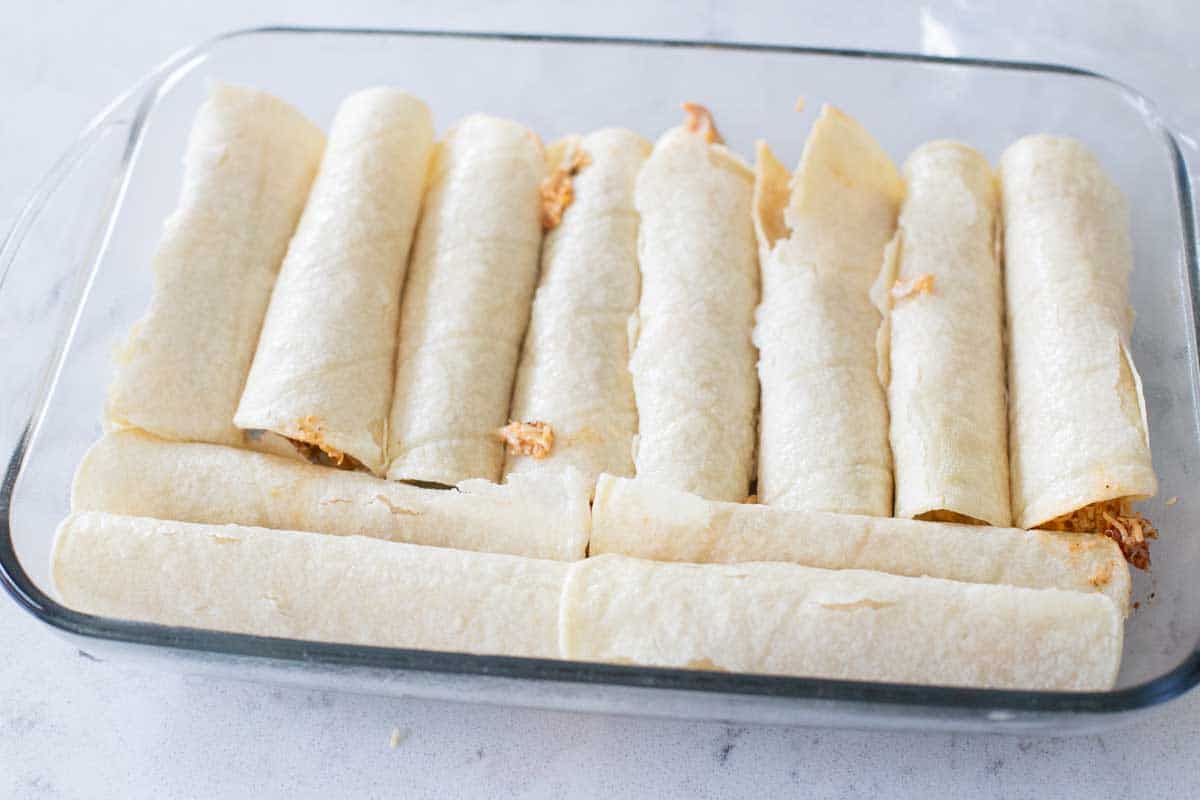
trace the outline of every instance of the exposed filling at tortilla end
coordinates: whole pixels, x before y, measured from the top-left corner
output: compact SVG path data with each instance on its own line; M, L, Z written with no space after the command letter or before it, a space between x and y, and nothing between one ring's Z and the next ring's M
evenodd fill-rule
M308 462L345 470L365 470L366 468L360 461L327 443L324 438L323 427L318 417L309 415L299 419L296 424L304 438L288 437L288 440Z
M1102 534L1114 540L1120 548L1126 560L1134 567L1144 570L1150 567L1149 540L1158 538L1158 531L1151 522L1139 513L1132 510L1128 499L1120 498L1113 500L1092 504L1044 523L1039 528L1044 530Z

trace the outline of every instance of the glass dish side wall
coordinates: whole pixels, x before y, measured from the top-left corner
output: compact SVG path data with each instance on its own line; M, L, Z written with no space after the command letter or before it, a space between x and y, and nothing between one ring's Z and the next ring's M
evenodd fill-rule
M1 443L14 455L0 504L9 530L0 541L0 565L29 608L54 625L91 636L270 659L274 670L292 673L291 658L328 677L356 668L377 676L418 669L378 685L462 683L481 673L507 682L485 699L536 705L557 685L557 706L780 721L806 721L805 709L837 707L837 714L1000 727L1043 724L1058 712L1086 712L1070 724L1081 725L1175 695L1196 681L1195 645L1200 638L1200 589L1189 580L1200 557L1188 534L1196 521L1186 493L1188 464L1197 463L1194 253L1189 189L1178 151L1143 99L1113 82L1069 70L887 55L743 46L377 32L268 30L231 35L198 49L166 67L105 121L88 150L63 172L63 184L25 232L4 248L12 267L0 291L3 354L14 388L0 428ZM517 118L551 141L562 134L611 125L629 126L651 138L678 121L681 99L709 104L732 148L749 155L757 138L767 138L785 161L794 162L820 102L831 101L862 120L898 161L923 140L960 137L993 158L1023 133L1046 130L1078 136L1088 143L1130 197L1137 267L1131 293L1139 318L1133 350L1143 374L1162 493L1146 509L1163 530L1152 575L1139 577L1134 594L1144 603L1129 623L1120 692L1089 695L983 692L620 668L317 645L136 625L74 615L47 602L49 544L54 527L67 511L73 466L95 438L112 349L145 308L150 288L149 259L179 187L179 159L194 111L212 78L256 85L280 95L326 126L340 97L357 88L387 82L426 97L442 130L464 113L481 110ZM623 685L659 699L623 704ZM799 94L809 101L803 115L791 110Z

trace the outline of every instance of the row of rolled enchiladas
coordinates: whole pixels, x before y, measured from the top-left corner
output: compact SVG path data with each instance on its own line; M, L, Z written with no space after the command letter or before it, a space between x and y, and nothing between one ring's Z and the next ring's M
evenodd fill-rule
M188 145L181 203L166 225L150 308L124 348L105 412L108 433L83 460L54 555L56 583L67 603L93 613L308 639L846 678L1033 688L1104 688L1115 680L1130 592L1125 556L1144 567L1152 528L1127 505L1155 492L1144 406L1129 349L1129 229L1123 198L1092 156L1074 140L1031 135L1006 150L997 173L969 146L940 140L917 149L900 172L862 126L833 108L822 109L793 175L760 143L754 169L721 144L710 116L699 106L652 147L634 132L610 129L543 147L533 133L509 120L469 116L436 142L428 108L399 90L373 89L350 96L335 116L329 141L294 109L262 92L220 85L201 108Z

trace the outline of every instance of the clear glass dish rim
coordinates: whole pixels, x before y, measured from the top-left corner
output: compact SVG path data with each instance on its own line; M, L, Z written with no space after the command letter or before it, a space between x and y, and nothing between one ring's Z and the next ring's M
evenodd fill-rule
M844 703L852 705L982 713L1115 715L1150 708L1178 697L1200 683L1200 641L1172 671L1134 686L1103 692L1033 692L865 682L699 671L313 642L144 623L83 614L62 606L38 587L20 565L12 537L10 519L12 495L71 333L65 325L33 410L10 457L0 489L0 583L18 605L49 626L77 636L230 657L250 657L333 666L499 677L588 685L658 689ZM411 29L266 26L234 30L185 49L169 58L117 98L82 131L74 148L51 170L20 213L0 246L0 290L4 285L27 226L34 220L57 184L87 152L83 144L128 101L141 93L115 181L124 187L151 110L178 74L228 40L271 35L381 36L531 43L706 49L909 62L1074 76L1104 81L1151 109L1154 105L1138 91L1103 74L1059 64L942 56L846 48L651 38ZM1193 341L1200 339L1200 275L1190 174L1176 135L1156 118L1174 165L1194 330L1190 331ZM104 231L111 229L119 201L105 207ZM84 266L94 267L101 253L96 251Z

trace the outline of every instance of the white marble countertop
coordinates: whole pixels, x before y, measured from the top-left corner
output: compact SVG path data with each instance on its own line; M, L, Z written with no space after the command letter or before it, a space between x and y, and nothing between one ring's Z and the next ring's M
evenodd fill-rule
M1200 692L1195 692L1131 726L1108 735L1063 739L734 727L364 697L134 672L88 659L0 596L0 796L20 798L443 796L606 796L692 797L793 794L826 797L1186 797L1200 794ZM275 2L69 3L14 0L6 5L0 33L0 187L0 231L5 231L36 181L95 111L145 71L179 48L229 29L272 23L513 30L650 35L844 46L1056 61L1094 69L1125 80L1158 101L1164 117L1193 136L1200 133L1200 105L1193 101L1200 32L1200 7L1187 0L1134 3L963 0L914 4L859 1L746 3L631 2L550 4L511 0L501 3Z

